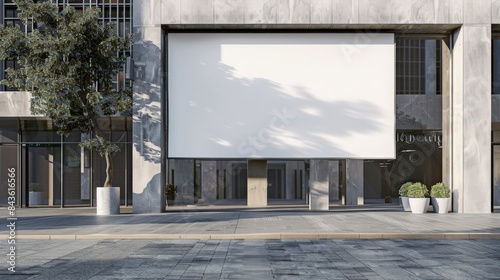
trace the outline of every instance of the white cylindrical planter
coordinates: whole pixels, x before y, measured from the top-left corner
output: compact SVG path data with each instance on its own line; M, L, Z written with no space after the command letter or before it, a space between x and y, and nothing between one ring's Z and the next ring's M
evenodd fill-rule
M404 211L411 211L411 208L409 202L409 198L407 197L401 197L401 201L404 209Z
M38 192L39 191L35 192L29 192L29 205L43 205L43 192Z
M429 206L429 204L430 198L409 198L410 207L412 212L413 213L417 214L421 214L426 213Z
M111 215L120 213L120 187L97 187L97 195L96 199L97 209L97 215Z
M448 210L449 198L436 198L432 197L431 199L434 210L435 213L439 213L441 214L448 213Z

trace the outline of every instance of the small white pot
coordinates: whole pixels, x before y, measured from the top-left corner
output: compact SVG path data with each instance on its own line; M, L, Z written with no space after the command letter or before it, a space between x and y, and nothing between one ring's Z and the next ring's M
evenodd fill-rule
M421 214L426 213L429 205L430 198L409 198L409 202L411 209L412 213L417 214Z
M401 197L402 204L404 209L404 211L411 211L411 208L409 202L409 198L407 197Z
M96 199L97 209L97 215L112 215L120 213L120 187L97 187L97 195Z
M449 198L439 198L431 197L431 200L434 210L435 213L443 214L448 213L449 203Z

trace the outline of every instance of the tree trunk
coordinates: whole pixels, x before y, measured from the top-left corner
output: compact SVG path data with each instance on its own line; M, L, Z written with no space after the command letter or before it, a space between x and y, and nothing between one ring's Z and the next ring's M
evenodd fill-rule
M111 157L112 156L108 153L105 154L106 164L106 180L104 184L104 187L112 187L113 179L113 165Z

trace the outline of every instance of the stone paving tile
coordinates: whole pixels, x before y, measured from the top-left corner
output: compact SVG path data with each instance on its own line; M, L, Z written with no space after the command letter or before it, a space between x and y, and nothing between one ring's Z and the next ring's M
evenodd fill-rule
M453 237L453 234L466 237L470 234L493 233L500 234L500 214L457 214L439 215L431 213L423 215L415 215L405 212L397 205L368 205L356 207L331 207L330 211L320 213L310 212L300 205L293 205L285 211L274 209L270 205L268 210L255 211L243 206L234 208L212 207L192 209L177 207L165 214L137 215L120 215L105 217L95 216L95 209L90 208L80 209L31 209L20 208L17 212L20 226L18 232L20 239L27 235L50 236L57 238L78 236L85 239L94 234L120 235L124 238L129 235L146 234L170 234L172 238L189 237L189 235L207 236L219 234L279 234L293 238L294 234L308 234L319 236L318 234L356 234L367 237L376 237L380 238L385 235L395 239L398 233L405 234L422 234ZM0 233L6 232L6 228L0 228ZM2 211L0 217L5 217Z
M500 279L500 242L492 240L395 240L148 240L111 240L90 242L86 240L24 240L18 244L18 275L8 275L6 262L0 262L0 280L6 275L11 279L199 279L409 279Z

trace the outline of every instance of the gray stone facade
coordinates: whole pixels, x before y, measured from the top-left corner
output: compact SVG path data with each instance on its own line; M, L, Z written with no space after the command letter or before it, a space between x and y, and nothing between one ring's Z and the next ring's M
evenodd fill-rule
M441 74L432 63L435 44L427 42L425 47L430 55L426 57L426 72L425 95L396 95L397 129L443 130L443 181L453 188L453 211L464 213L486 213L491 211L491 163L491 134L500 120L500 98L492 94L492 37L500 28L500 0L494 0L229 0L136 0L133 7L135 77L134 82L133 139L132 156L134 213L162 212L165 208L164 185L168 180L168 174L175 166L168 166L166 157L165 128L167 117L165 106L167 74L164 65L166 45L165 34L171 29L219 31L240 29L265 31L278 29L291 31L318 30L335 30L355 32L362 30L393 32L402 37L437 38L443 42ZM201 164L201 181L216 192L202 188L201 199L205 201L238 197L230 186L233 182L233 162L207 162ZM297 186L305 192L310 178L294 172L306 169L303 162L286 163L284 199L305 198L310 194L297 191ZM29 93L3 92L0 96L0 109L3 117L33 117L29 111ZM339 198L338 162L332 160L328 165L330 201ZM349 187L363 185L358 179L364 166L352 169L347 167L347 202L351 197ZM195 184L190 176L192 169L185 174L186 184L182 189L191 194ZM438 95L432 90L435 86L435 77L442 74L442 94ZM500 71L497 63L493 71Z
M443 153L443 179L453 188L455 212L472 213L486 213L491 211L491 128L492 116L498 120L498 110L491 111L491 56L492 24L500 24L500 0L413 0L409 1L389 0L324 0L320 1L296 0L143 0L134 2L134 30L137 34L134 49L135 68L136 75L134 91L134 175L134 212L162 211L164 202L159 184L165 181L161 178L163 157L161 151L165 146L161 125L165 111L162 100L165 94L164 84L167 76L161 62L163 58L165 29L200 29L215 30L236 29L347 30L354 31L364 29L392 31L399 35L416 34L437 34L451 41L450 58L453 62L453 67L449 69L449 76L444 75L443 82L451 85L449 92L443 92L443 102L430 92L428 96L397 96L398 107L411 116L422 121L425 129L443 129L443 138L448 138ZM148 148L141 148L145 140L143 134L147 134Z

